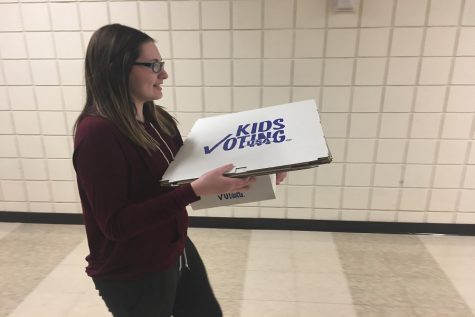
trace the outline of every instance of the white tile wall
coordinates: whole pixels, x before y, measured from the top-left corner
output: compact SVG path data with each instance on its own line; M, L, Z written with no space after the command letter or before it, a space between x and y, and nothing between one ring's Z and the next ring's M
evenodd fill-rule
M475 1L473 0L466 0L465 3L465 7L462 13L462 24L465 25L475 25Z
M49 32L31 32L26 34L26 41L29 57L35 59L47 58L51 59L55 57L55 50L53 42L53 34Z
M2 188L3 198L4 199L8 201L27 201L26 196L23 184L23 181L2 181L1 184Z
M375 56L386 56L388 52L388 45L389 41L390 29L388 28L363 28L359 30L359 36L358 55L366 57Z
M3 60L3 70L5 78L5 83L8 85L31 85L32 83L28 61L24 60Z
M55 44L57 57L64 59L83 58L84 54L82 47L82 43L81 34L78 32L55 32L54 35Z
M431 0L429 15L429 25L457 25L459 21L460 10L462 1L460 0L453 0L449 2L442 0Z
M113 23L121 23L135 28L139 28L138 13L138 5L136 1L130 2L120 1L122 2L109 2L109 9L111 21Z
M424 48L423 52L424 56L451 56L453 53L456 38L456 34L457 28L453 27L428 27L426 30L426 36Z
M13 135L0 135L0 142L2 145L0 148L0 157L18 157L18 149L17 151L15 136Z
M257 58L261 57L262 37L262 32L255 30L237 30L233 32L233 58Z
M32 86L8 86L7 90L10 97L11 109L14 110L36 110L36 105L34 93L34 90Z
M49 60L30 60L30 64L34 85L60 85L60 80L58 74L58 69L56 61L51 59Z
M197 29L200 27L199 18L199 1L174 1L170 3L171 7L171 25L172 29Z
M416 83L416 79L419 61L419 58L409 57L396 57L390 59L389 63L389 67L387 79L387 84L392 85L413 85Z
M201 215L217 216L386 221L475 223L475 140L475 102L475 0L361 0L355 13L334 13L327 0L296 0L172 1L7 1L0 4L0 176L3 195L1 202L4 209L21 211L80 212L71 163L72 127L84 103L83 57L92 31L107 23L116 22L143 29L155 39L162 55L166 59L169 76L164 91L165 97L159 102L175 114L185 137L196 119L200 117L313 98L317 100L325 133L334 158L332 165L291 173L285 185L278 186L279 199L254 205L208 210Z
M424 29L420 28L409 28L401 27L393 30L393 34L391 46L391 50L390 54L393 56L419 56L421 49Z
M322 60L320 59L298 59L294 61L294 66L293 81L294 85L311 86L317 86L321 84Z
M262 5L261 1L244 0L242 1L232 1L232 14L233 28L238 29L258 29L262 28L263 24L262 19Z
M25 179L28 180L48 180L48 175L46 170L45 161L44 159L22 159L21 164Z
M416 0L418 1L410 0L398 0L395 15L395 20L394 24L397 26L420 26L424 25L427 10L428 0Z
M34 89L36 97L37 105L38 110L63 110L63 103L61 93L61 88L58 86L35 86Z
M264 58L290 58L292 55L292 42L293 32L289 30L265 30L264 33Z
M373 165L369 164L351 163L353 164L347 164L345 170L345 174L344 185L349 186L369 186L371 185Z
M295 30L295 37L294 56L297 58L303 58L322 57L324 44L324 40L325 32L320 29L307 29L303 30Z
M324 27L327 19L326 16L327 8L326 10L327 0L297 0L296 23L297 28L320 28Z
M25 46L23 34L18 32L14 33L0 33L0 40L2 44L0 51L2 58L7 59L12 58L14 59L27 58L27 51Z
M443 112L443 110L446 98L445 98L447 90L445 86L419 86L417 90L414 111L419 112Z
M23 21L24 30L31 31L51 30L51 26L50 19L51 18L47 3L45 2L43 3L22 3L21 6L22 19L17 18L19 22Z
M396 210L398 201L399 193L400 190L397 188L374 188L372 192L372 197L370 207L371 209L392 210Z
M338 58L340 59L327 59L325 64L324 77L324 85L331 85L329 86L338 85L350 85L352 81L354 64L354 61L351 59ZM310 72L312 69L306 71Z
M384 99L383 106L383 111L388 112L410 112L412 108L413 101L415 88L412 86L386 86L385 89Z
M263 60L263 86L274 86L278 85L283 86L290 86L292 77L291 74L291 61L284 59L272 59L268 60Z
M348 112L350 108L351 100L351 87L324 87L323 90L322 102L320 110L323 112ZM327 125L326 130L330 128L330 125Z
M54 30L80 30L79 21L79 12L78 7L76 3L51 3L49 7L50 7L52 26Z
M203 58L231 58L231 31L205 31L202 33L203 49Z
M376 156L376 162L381 163L402 163L404 160L404 153L405 155L407 141L399 139L381 139L378 143L378 150Z
M0 16L0 31L17 31L22 30L22 24L21 13L19 5L14 3L10 4L6 3L1 5Z
M393 8L394 4L394 0L363 0L361 23L361 27L378 27L387 26L391 25L391 21Z
M106 2L79 2L79 13L81 26L82 30L89 30L93 31L105 24L109 23L108 11ZM143 23L146 23L146 18L145 17L142 19ZM157 15L157 20L160 21L162 20ZM145 25L141 26L145 28Z
M201 10L202 28L207 29L229 29L230 27L231 7L230 2L226 1L201 1ZM159 10L156 11L159 12Z
M472 71L475 66L475 57L456 57L454 66L452 82L454 84L464 84L475 85L475 72Z
M374 181L373 185L377 187L397 187L402 184L402 168L403 168L401 164L376 164L374 172Z
M411 164L406 166L405 173L403 181L403 185L406 187L429 187L431 182L432 175L434 167L433 165Z
M286 103L290 102L290 89L287 87L264 87L262 91L262 105L263 107Z
M264 0L264 28L291 28L293 25L294 16L293 12L294 4L294 0Z
M357 60L356 68L355 81L355 85L382 85L384 81L384 77L386 69L386 60L382 58L365 58Z
M440 140L439 147L437 155L437 163L442 164L463 164L466 160L466 154L467 148L469 144L466 140ZM472 162L468 162L473 165L473 160Z
M0 133L5 134L10 134L14 133L13 124L11 114L9 111L3 111L1 112L0 113Z

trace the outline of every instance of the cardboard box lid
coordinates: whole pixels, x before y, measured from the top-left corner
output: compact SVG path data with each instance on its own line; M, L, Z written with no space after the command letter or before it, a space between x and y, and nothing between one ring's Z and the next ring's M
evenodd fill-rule
M315 100L307 100L297 102L205 118L196 121L183 145L161 179L161 185L176 185L192 181L210 170L232 162L236 168L225 175L232 177L240 177L252 175L263 175L281 171L287 171L312 167L331 162L332 158L323 133Z

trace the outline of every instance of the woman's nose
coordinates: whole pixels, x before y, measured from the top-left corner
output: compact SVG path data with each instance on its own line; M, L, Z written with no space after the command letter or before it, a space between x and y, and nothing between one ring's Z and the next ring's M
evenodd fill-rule
M168 74L165 69L163 69L157 74L159 78L163 79L167 79L168 78Z

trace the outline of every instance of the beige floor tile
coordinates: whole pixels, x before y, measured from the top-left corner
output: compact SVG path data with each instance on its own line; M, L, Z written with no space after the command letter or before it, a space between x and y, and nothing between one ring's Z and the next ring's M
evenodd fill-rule
M281 301L249 300L243 300L241 306L241 312L240 317L287 317L298 316L298 306L296 302Z
M242 300L234 300L217 298L221 306L223 312L223 316L230 317L240 317Z
M0 239L17 228L20 224L18 223L4 223L0 222Z
M92 279L86 275L83 267L76 265L58 265L52 272L43 279L33 292L43 293L47 293L52 291L60 293L84 293L93 286Z
M475 284L473 280L471 279L466 279L460 278L462 279L452 279L451 281L454 286L467 305L468 306L469 306L471 310L475 317Z
M63 317L83 317L87 316L102 317L112 317L111 313L107 309L105 304L97 293L88 292L83 294L78 298L76 303L72 307L70 311Z
M293 248L292 231L270 230L252 230L251 238L250 243L250 247L263 248Z
M319 317L475 317L475 271L472 266L475 261L475 237L394 235L267 230L238 230L191 228L190 235L202 255L214 290L223 308L225 317L259 317L264 316ZM3 305L10 305L4 316L18 317L45 316L77 317L81 316L110 317L105 305L84 271L88 250L82 227L66 226L0 224L0 262L4 272L8 272L10 279L2 281L0 291ZM44 240L52 241L43 246L32 242ZM19 244L23 255L12 252ZM15 232L15 240L8 234ZM70 245L60 250L63 245Z
M215 294L218 298L230 300L241 300L243 295L244 283L245 275L246 271L240 271L229 269L208 269L208 276L212 287Z
M272 301L296 301L296 290L294 273L290 272L276 272L254 271L247 271L246 274L243 295L243 299L250 300L259 300L263 301L267 300Z
M386 277L366 275L359 275L348 274L346 275L354 305L359 305L383 307L407 307L411 306L408 296L406 294L404 286L404 280L397 277Z
M412 307L400 307L372 305L356 305L355 308L358 317L417 317Z
M292 258L294 270L297 272L318 273L340 273L344 272L338 255L333 246L333 249L329 248L323 248L316 252L304 252L300 249L292 249Z
M425 246L430 252L430 253L436 257L440 256L444 257L449 256L475 257L475 236L461 236L439 235L419 235L418 238L423 242Z
M84 270L87 265L87 261L85 259L86 257L89 253L89 251L86 238L84 238L81 243L78 244L60 263L60 264L65 265L72 265L79 266L83 267Z
M356 311L353 305L345 304L335 304L319 303L297 302L298 310L298 316L301 317L357 317Z
M412 279L404 279L404 285L405 291L410 302L413 306L429 307L433 308L440 307L461 307L465 306L465 303L449 280L418 278Z
M474 271L475 256L468 255L464 256L453 256L447 255L445 256L441 256L436 259L438 263L447 276L453 279L468 279L472 280L475 285L475 269Z
M63 317L69 313L73 306L81 295L77 293L70 293L66 294L62 293L37 293L33 292L28 296L25 299L8 317Z
M473 317L472 312L468 310L464 307L446 307L448 308L442 307L414 307L415 316L420 317Z
M333 303L348 304L352 304L352 300L349 288L348 287L346 279L343 274L333 273L308 273L299 272L295 273L296 285L296 300L306 302Z
M333 245L334 243L333 237L333 233L329 232L306 231L305 231L290 231L292 239L294 242L294 247L300 245L307 243L312 246L316 244L329 244Z
M293 250L289 248L273 248L251 247L248 251L247 267L246 268L247 270L258 271L289 272L294 270L293 255Z

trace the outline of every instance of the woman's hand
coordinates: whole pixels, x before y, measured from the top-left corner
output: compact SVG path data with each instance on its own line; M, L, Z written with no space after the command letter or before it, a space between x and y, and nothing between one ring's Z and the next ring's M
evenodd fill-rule
M199 178L191 183L192 188L197 196L217 194L240 191L245 191L249 190L250 185L254 183L255 179L254 177L240 178L232 178L224 176L223 174L233 169L235 165L231 164L225 165L210 171L204 174Z
M287 176L287 172L277 172L276 175L276 184L279 185L284 181Z

